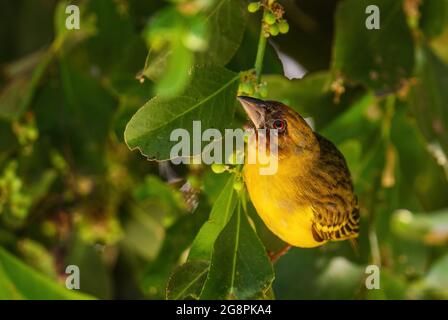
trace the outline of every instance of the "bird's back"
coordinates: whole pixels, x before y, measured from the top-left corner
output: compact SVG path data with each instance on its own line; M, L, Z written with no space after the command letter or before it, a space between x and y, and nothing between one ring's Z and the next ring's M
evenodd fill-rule
M312 205L314 214L312 232L316 241L337 240L343 240L357 237L359 230L359 209L356 196L354 193L350 173L343 155L329 140L316 133L320 148L320 156L313 169L310 173L311 179L314 183L309 185L307 197Z

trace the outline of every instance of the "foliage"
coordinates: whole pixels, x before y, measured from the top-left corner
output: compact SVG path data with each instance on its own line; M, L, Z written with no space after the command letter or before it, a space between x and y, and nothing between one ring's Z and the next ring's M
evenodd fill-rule
M76 299L107 298L192 299L263 299L278 298L407 299L448 298L448 197L448 91L448 0L368 0L263 1L263 5L237 0L182 0L160 1L124 0L74 0L81 10L81 29L68 31L65 27L67 1L20 0L0 2L0 66L0 299ZM265 227L252 206L241 183L241 166L218 167L196 164L174 166L163 160L170 159L172 129L183 128L192 135L192 121L202 120L202 129L242 128L246 119L235 98L238 93L285 102L313 122L315 129L335 143L347 159L360 204L362 220L358 254L345 242L332 243L316 249L295 248L272 265L266 252L278 251L284 244ZM68 264L81 267L81 292L68 291L64 286ZM371 264L381 265L381 289L367 291L365 267ZM365 24L367 5L377 5L381 13L381 30L367 30ZM282 72L291 70L291 62L282 64L279 57L297 64L307 73L302 79L287 79Z

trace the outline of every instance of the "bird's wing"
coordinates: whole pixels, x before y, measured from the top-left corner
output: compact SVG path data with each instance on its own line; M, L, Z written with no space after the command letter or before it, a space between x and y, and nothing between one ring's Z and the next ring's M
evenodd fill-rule
M316 134L320 145L320 159L313 173L315 185L312 187L318 189L319 199L312 200L314 213L313 228L313 236L321 241L330 240L342 240L356 237L359 230L359 210L356 196L354 194L350 173L345 160L343 156L337 148L331 142L320 135Z

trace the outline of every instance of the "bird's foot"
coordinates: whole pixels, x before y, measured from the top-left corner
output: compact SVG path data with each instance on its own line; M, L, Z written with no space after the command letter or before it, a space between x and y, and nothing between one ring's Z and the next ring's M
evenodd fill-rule
M278 251L276 252L268 251L268 255L272 263L274 263L282 256L288 252L288 251L291 247L291 245L286 245Z

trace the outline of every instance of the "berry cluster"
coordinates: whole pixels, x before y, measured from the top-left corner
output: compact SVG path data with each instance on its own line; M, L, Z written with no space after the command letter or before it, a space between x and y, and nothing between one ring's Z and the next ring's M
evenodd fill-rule
M234 190L238 192L242 190L244 186L244 184L240 170L237 165L239 161L243 155L243 150L238 150L230 155L228 159L228 164L213 163L211 166L212 171L217 174L220 174L226 172L235 173L235 178L233 186Z
M17 174L17 162L13 161L8 164L5 169L2 176L0 176L0 215L5 214L7 219L11 221L20 221L26 218L31 204L31 200L29 196L23 192L23 182Z
M266 98L268 95L267 83L265 82L257 83L256 76L253 69L250 71L242 74L240 85L238 91L238 95L242 95L251 96L258 98Z
M260 8L264 8L263 23L264 37L276 36L280 33L285 35L289 30L289 25L287 21L283 17L284 13L284 9L281 5L276 2L272 0L255 2L251 2L248 6L248 11L252 13L257 12Z

